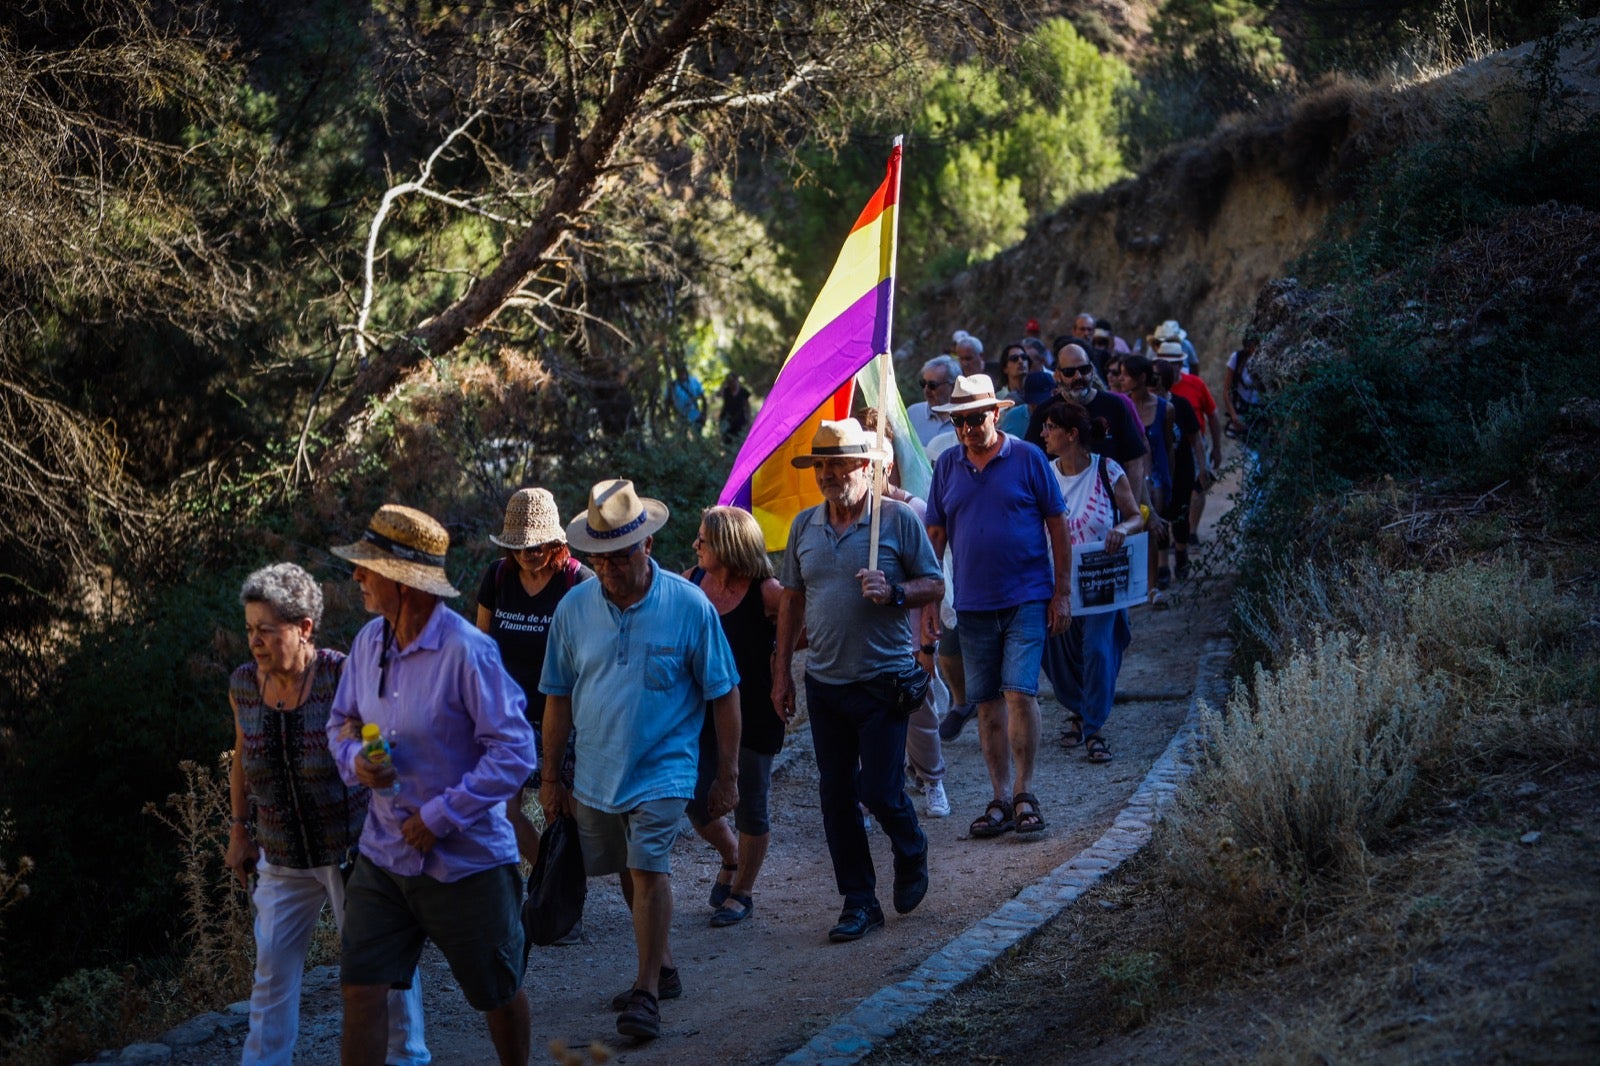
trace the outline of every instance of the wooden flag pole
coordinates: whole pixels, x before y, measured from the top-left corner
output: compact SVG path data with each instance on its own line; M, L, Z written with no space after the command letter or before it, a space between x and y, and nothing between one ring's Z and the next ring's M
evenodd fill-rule
M892 358L892 333L894 302L894 271L900 204L900 168L896 168L893 195L894 211L893 224L885 229L879 252L888 266L887 275L890 279L887 301L884 351L878 355L882 362L877 407L876 439L879 450L887 451L887 403L893 383ZM868 570L878 570L882 505L887 485L887 459L874 459L873 508L870 526L869 557ZM893 144L894 149L903 150L903 135L896 135Z

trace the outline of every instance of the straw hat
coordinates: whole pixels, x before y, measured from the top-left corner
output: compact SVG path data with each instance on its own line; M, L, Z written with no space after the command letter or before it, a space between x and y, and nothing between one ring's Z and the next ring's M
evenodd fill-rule
M441 597L453 597L461 595L450 583L443 568L449 544L449 535L442 525L423 512L399 505L387 504L377 509L359 542L330 549L334 555L409 587Z
M1157 349L1157 358L1170 361L1183 361L1185 357L1185 352L1181 343L1177 340L1164 340Z
M821 461L832 458L845 458L881 461L890 457L887 451L879 448L876 434L866 432L856 418L848 418L836 421L822 421L812 440L810 453L791 457L791 465L797 468L809 468Z
M566 543L566 534L560 522L555 500L550 492L542 488L523 488L513 494L506 507L502 533L498 536L490 535L491 542L501 547L513 550L534 547L554 542Z
M631 547L641 542L665 525L670 515L669 509L661 501L637 496L632 481L624 479L600 481L592 487L587 509L567 525L566 534L570 546L584 552L608 553Z
M1180 341L1187 338L1187 334L1177 320L1166 320L1155 330L1155 336L1160 340L1176 340Z
M957 413L991 407L1003 409L1015 406L1014 401L1007 399L997 399L991 378L986 373L959 377L952 391L950 402L930 408L937 413Z

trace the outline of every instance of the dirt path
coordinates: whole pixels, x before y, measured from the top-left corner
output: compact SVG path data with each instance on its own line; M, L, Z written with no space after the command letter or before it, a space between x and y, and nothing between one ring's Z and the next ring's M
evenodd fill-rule
M1185 714L1199 651L1226 627L1226 590L1214 583L1209 589L1178 596L1172 609L1132 611L1133 639L1119 683L1119 702L1105 731L1116 757L1110 765L1093 765L1056 743L1064 714L1044 687L1045 728L1036 788L1050 827L1037 838L969 839L966 828L991 796L974 726L946 748L946 787L955 812L948 819L921 819L931 841L931 887L924 903L909 916L889 914L886 928L852 944L830 944L825 937L840 908L822 832L808 733L790 740L797 749L772 787L772 849L755 891L755 913L751 921L725 929L709 928L706 895L719 864L715 851L688 834L675 847L673 949L686 989L683 999L662 1003L663 1034L656 1042L635 1046L617 1036L608 1000L631 983L635 964L631 923L614 879L591 881L582 945L534 950L528 971L535 1061L548 1061L548 1045L558 1041L578 1050L600 1041L623 1063L703 1062L768 1063L785 1056L873 991L903 977L961 931L1099 837L1135 790ZM494 1060L480 1016L467 1007L440 956L430 950L423 963L429 1044L439 1066L474 1066ZM336 976L327 968L307 987L296 1063L338 1061L339 1003ZM180 1064L236 1059L240 1031L175 1056ZM892 874L887 840L875 831L871 837L884 900Z

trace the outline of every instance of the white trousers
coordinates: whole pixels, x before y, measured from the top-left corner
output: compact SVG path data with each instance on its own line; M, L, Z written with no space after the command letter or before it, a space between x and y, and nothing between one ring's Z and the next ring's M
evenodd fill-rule
M330 905L335 922L342 929L346 887L336 865L299 869L276 867L263 858L258 861L256 886L252 898L255 910L254 933L257 950L257 961L250 1004L249 1033L243 1048L242 1066L291 1066L297 1034L302 980L307 952L324 903ZM390 991L388 999L389 1029L386 1062L400 1066L426 1066L431 1059L425 1040L420 973L414 973L409 991Z

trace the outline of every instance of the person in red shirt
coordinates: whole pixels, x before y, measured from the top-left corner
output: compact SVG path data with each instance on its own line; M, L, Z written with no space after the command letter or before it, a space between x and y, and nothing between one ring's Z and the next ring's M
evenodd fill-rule
M1221 467L1222 428L1216 402L1209 388L1199 376L1181 371L1172 388L1172 393L1188 401L1200 420L1204 435L1209 437L1208 458L1208 470L1196 470L1195 490L1189 502L1188 521L1191 542L1203 515L1206 493ZM1184 360L1184 351L1180 340L1166 340L1161 343L1157 351L1158 359L1174 363L1181 370Z

